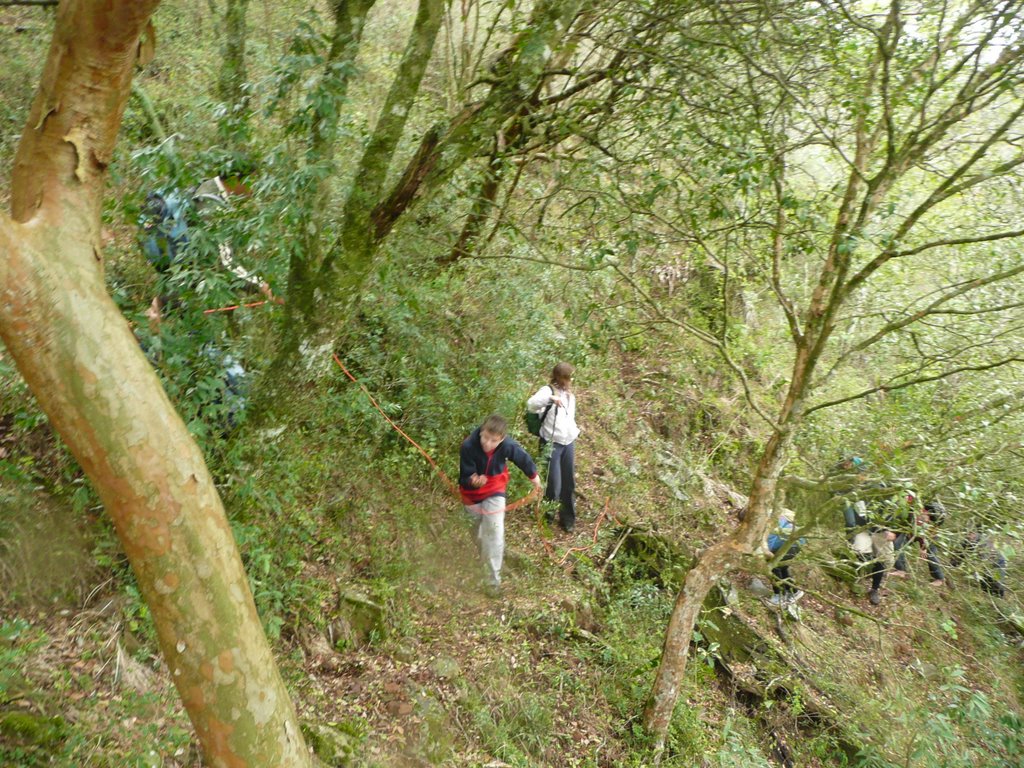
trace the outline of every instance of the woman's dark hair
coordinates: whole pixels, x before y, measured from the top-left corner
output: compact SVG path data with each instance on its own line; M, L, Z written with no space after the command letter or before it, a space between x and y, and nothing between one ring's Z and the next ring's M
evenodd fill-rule
M570 364L566 362L560 362L554 366L551 376L551 384L562 389L568 389L571 383L572 375L574 371L574 367Z

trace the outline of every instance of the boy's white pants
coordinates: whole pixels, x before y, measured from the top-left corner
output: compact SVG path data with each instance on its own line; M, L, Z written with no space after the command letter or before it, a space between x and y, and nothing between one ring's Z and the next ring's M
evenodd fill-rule
M500 586L500 577L503 560L504 546L504 523L506 500L504 496L492 496L476 504L464 506L465 513L473 526L473 533L484 567L486 585L496 587Z

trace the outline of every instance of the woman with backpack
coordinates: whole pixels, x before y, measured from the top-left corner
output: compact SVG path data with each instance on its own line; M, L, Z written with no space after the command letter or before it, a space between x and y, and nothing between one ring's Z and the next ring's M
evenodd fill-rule
M552 444L545 498L559 503L559 524L568 534L574 530L576 518L575 503L575 442L580 432L575 420L576 398L571 390L573 366L565 362L560 362L554 367L549 384L542 387L526 401L528 412L542 415L539 435L542 447L548 443Z

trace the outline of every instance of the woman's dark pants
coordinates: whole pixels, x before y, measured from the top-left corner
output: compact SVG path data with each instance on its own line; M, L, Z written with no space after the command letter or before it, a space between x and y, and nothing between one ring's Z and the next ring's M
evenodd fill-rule
M562 528L568 531L574 528L576 519L575 500L575 481L574 460L575 452L574 443L563 445L554 443L552 451L549 468L545 498L549 500L556 500L560 501L559 522Z

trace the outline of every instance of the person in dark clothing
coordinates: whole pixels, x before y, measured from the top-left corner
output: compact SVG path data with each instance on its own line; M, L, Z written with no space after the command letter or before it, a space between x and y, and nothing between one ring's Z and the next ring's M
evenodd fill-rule
M972 525L956 549L951 559L951 564L955 567L963 565L967 568L972 579L976 581L983 590L999 597L1005 597L1006 559L997 549L991 537L978 529L977 525Z
M946 511L940 500L934 500L926 503L916 518L913 532L900 532L894 544L897 555L894 566L893 576L907 575L906 554L904 550L906 545L916 541L920 549L925 555L931 579L931 585L936 587L944 584L945 576L940 562L938 545L932 540L934 532L945 519Z
M900 533L914 529L914 508L917 503L916 496L913 492L905 493L899 488L890 488L883 482L874 485L869 491L874 498L866 507L867 513L867 528L870 536L871 548L871 558L870 567L871 587L868 594L871 605L879 605L882 597L881 588L886 574L894 571L896 557L895 546Z
M485 567L485 589L489 595L497 597L500 593L504 545L504 523L506 491L510 476L507 462L511 461L529 478L538 491L543 490L534 459L513 439L507 436L508 426L506 418L494 413L462 443L460 450L460 492L466 514L472 524L473 536Z
M886 574L894 565L894 543L896 538L893 503L890 498L894 493L882 482L869 482L867 475L868 468L866 462L858 457L850 457L838 463L831 474L838 480L848 477L846 485L836 489L833 493L840 498L851 548L855 554L862 568L866 570L871 580L868 596L872 605L879 605L882 597L882 585Z
M230 209L232 195L252 194L245 185L226 183L218 175L187 191L176 190L154 191L147 195L140 216L138 241L142 252L159 276L159 291L145 312L153 333L157 333L166 309L187 309L188 299L214 270L216 264L223 272L223 278L231 281L237 291L260 291L271 301L276 301L268 283L262 277L237 263L231 243L221 242L216 244L216 258L210 245L188 247L204 217L217 209ZM193 270L181 269L187 260L195 262ZM183 275L174 275L179 269Z

